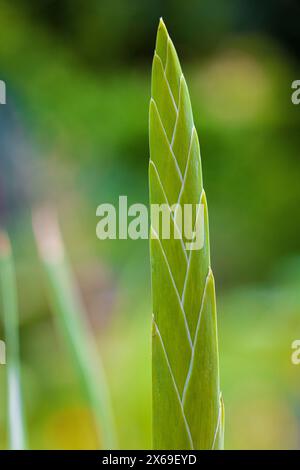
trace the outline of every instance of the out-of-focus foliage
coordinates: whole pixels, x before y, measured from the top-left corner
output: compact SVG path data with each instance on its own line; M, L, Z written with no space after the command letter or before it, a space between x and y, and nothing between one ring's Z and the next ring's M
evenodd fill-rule
M251 8L241 1L204 2L121 2L71 1L1 1L0 78L7 82L8 104L0 107L0 216L11 236L15 255L20 303L22 365L29 433L29 445L34 448L88 448L97 446L88 405L83 398L63 342L57 337L44 289L30 226L30 208L46 200L57 206L64 236L99 346L112 391L121 448L149 447L151 442L150 345L150 287L148 241L99 241L96 237L96 207L103 202L117 202L119 194L127 194L130 203L147 201L148 137L147 133L151 59L158 17L163 15L186 63L186 77L192 96L196 127L200 130L201 151L204 161L204 182L210 205L210 222L212 261L219 297L221 380L227 407L226 447L235 448L255 447L292 448L299 446L300 407L299 402L300 368L291 364L291 342L300 336L299 308L300 252L299 184L300 108L291 104L291 82L299 77L299 29L296 24L298 3L251 2ZM4 401L0 399L0 447L6 446ZM3 390L5 369L0 365L0 386ZM0 339L4 333L0 323Z

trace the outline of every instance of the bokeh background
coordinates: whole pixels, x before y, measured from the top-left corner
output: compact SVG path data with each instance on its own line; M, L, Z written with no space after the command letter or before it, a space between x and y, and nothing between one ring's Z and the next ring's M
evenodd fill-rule
M178 51L190 90L201 147L205 188L209 203L212 263L216 279L220 343L221 380L226 409L226 448L300 448L300 367L291 364L291 343L300 337L300 159L300 108L291 103L291 82L300 77L300 6L297 0L282 1L204 0L174 1L118 0L114 1L86 0L0 0L0 78L7 83L7 104L0 107L0 223L9 233L13 246L19 293L22 370L30 448L97 448L93 420L71 359L48 302L46 285L32 230L31 209L50 203L57 210L65 246L84 302L86 314L99 348L110 387L120 448L151 448L151 392L150 345L151 301L148 241L99 241L96 237L96 207L103 202L117 203L119 195L128 195L129 204L136 202L148 203L148 110L152 56L159 17L163 16ZM0 365L0 448L7 448L5 381L5 367Z

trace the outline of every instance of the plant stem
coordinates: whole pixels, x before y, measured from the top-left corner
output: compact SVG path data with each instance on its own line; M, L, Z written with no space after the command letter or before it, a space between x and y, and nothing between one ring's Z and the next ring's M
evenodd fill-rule
M8 417L9 445L10 449L21 450L26 448L26 434L24 418L24 411L21 387L21 378L19 345L17 292L14 265L11 248L9 240L5 233L0 232L0 280L3 303L5 337L6 343L7 381L8 405Z
M85 392L94 416L99 440L102 448L114 449L116 445L116 441L111 402L105 375L93 336L86 320L86 316L74 278L66 257L58 224L55 215L50 209L37 212L34 216L34 229L41 260L45 271L48 290L54 313L58 316L60 327L71 354L79 376L82 387Z
M223 449L224 407L220 389L216 302L214 279L210 265L209 229L207 203L203 184L199 141L194 121L188 89L174 45L162 20L160 19L152 68L152 81L149 120L150 159L149 168L150 203L167 208L170 236L166 237L153 216L151 222L151 235L150 246L153 310L152 358L153 445L155 449ZM194 213L187 219L184 212L187 207L194 207ZM195 237L199 242L192 248L189 242Z

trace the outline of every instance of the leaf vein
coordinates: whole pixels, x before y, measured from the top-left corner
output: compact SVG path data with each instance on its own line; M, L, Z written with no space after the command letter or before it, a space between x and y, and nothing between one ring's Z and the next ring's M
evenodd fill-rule
M164 126L156 103L153 97L151 97L151 99L153 102L155 106L158 116L160 122L166 139L170 152L175 162L176 169L180 178L181 182L183 181L182 173L178 164L177 160L170 143L167 135L166 130Z
M220 400L218 416L217 421L216 427L215 431L212 445L211 450L215 449L214 448L217 436L220 426L222 411L222 407L221 400Z
M154 318L153 317L153 321L162 347L167 364L171 377L174 387L180 406L182 412L183 418L185 425L189 438L192 449L194 449L194 446L192 437L190 429L185 413L183 405L175 378L168 357L160 331L158 326Z
M158 181L161 187L164 197L169 209L174 225L178 231L180 235L180 239L182 248L185 255L186 260L188 263L188 257L186 249L184 242L182 238L182 235L176 221L176 218L177 206L175 210L175 215L173 212L170 205L165 191L157 168L153 160L150 160L150 164L152 164L154 168L154 170L157 176Z
M186 314L183 307L182 301L177 288L172 272L171 268L160 239L159 239L158 235L153 227L151 225L151 230L154 237L159 243L160 248L166 264L172 283L179 303L181 311L183 315L184 321L188 339L191 348L192 350L193 346L190 332L187 320Z
M155 54L158 58L161 63L164 75L165 80L170 94L170 96L173 102L174 108L175 106L176 115L178 115L178 107L176 104L174 96L172 91L166 74L167 61L166 59L166 64L164 68L162 60L158 53L156 51ZM168 47L167 49L167 55L168 53Z
M188 372L184 386L183 390L182 399L183 404L184 404L186 396L187 388L189 383L193 368L194 357L195 353L195 343L197 339L197 335L199 330L202 316L202 314L204 303L209 277L211 272L210 267L206 279L205 287L204 289L202 298L201 303L200 311L199 312L194 341L192 344L192 353L189 367Z
M191 259L192 253L192 249L189 254L188 260L188 264L184 282L184 285L182 295L182 302L184 305L186 289L187 282L190 266ZM194 228L194 232L196 227L201 204L201 200L204 190L202 190L200 197L199 203L198 204L198 208L195 221Z

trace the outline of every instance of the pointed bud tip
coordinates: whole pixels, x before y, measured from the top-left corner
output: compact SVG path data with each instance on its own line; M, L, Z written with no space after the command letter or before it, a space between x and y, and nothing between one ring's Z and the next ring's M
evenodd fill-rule
M160 17L159 22L159 27L163 27L166 28L164 21L162 17Z
M33 228L39 252L42 259L49 263L57 263L64 257L64 250L56 212L51 206L46 205L34 209L32 216Z
M0 257L4 257L10 254L11 252L11 247L9 239L7 235L4 231L0 230Z
M155 47L156 53L160 58L163 64L163 66L165 66L167 55L167 45L169 38L169 36L165 25L161 17L160 19L157 32L156 43Z
M162 33L167 37L169 37L168 31L166 26L162 17L160 17L158 28L158 33Z
M204 189L202 189L201 197L200 199L200 203L204 205L207 211L207 201L206 194Z

